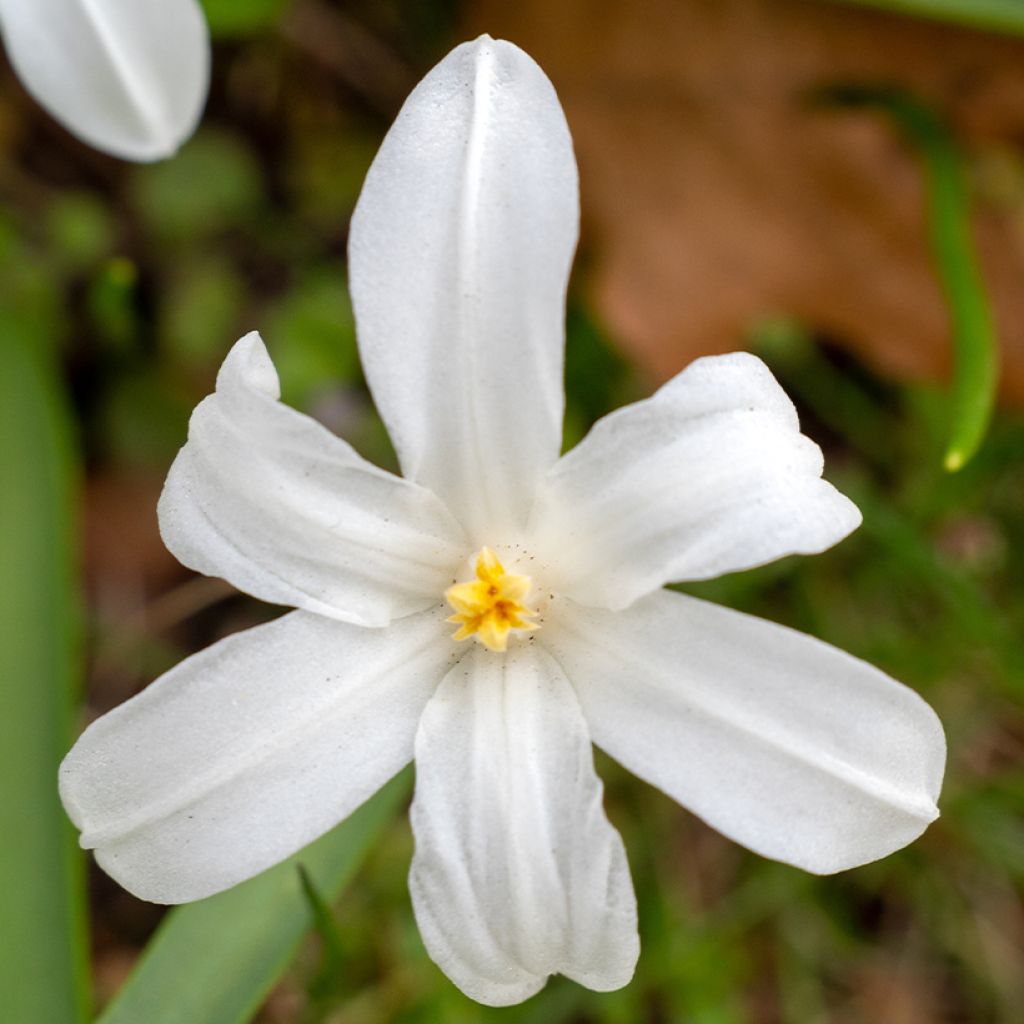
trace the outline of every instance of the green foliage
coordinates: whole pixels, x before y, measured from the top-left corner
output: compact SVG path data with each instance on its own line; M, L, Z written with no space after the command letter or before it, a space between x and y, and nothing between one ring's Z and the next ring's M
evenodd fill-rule
M998 374L998 348L990 305L972 237L970 207L961 156L943 120L935 111L904 93L886 88L864 87L839 87L822 91L821 98L840 105L875 108L888 115L918 150L923 165L930 237L937 272L947 300L955 354L954 386L950 414L949 438L943 458L944 467L951 473L962 469L975 454L983 440L994 408Z
M100 424L104 437L106 453L124 466L146 467L159 463L169 464L185 440L191 407L188 397L172 387L157 373L143 367L119 377L108 392Z
M0 306L0 327L21 334L42 352L52 352L65 332L62 297L62 276L23 241L21 224L0 210L0 272L3 276L3 300Z
M115 231L111 214L97 197L86 192L68 192L55 197L47 211L46 226L50 251L63 262L65 268L75 272L86 269L112 254L115 243Z
M379 143L376 134L365 133L356 125L347 125L345 129L329 135L301 135L295 140L292 156L287 169L289 189L294 201L297 215L321 231L336 232L347 222L353 211L361 186Z
M970 26L1015 34L1024 33L1024 5L1018 0L838 0L844 3L874 7L897 13L950 21Z
M268 310L265 320L264 337L281 378L283 400L306 409L318 394L337 389L339 385L357 383L361 375L355 336L355 327L345 282L339 270L319 270L300 278L281 300Z
M72 739L80 669L77 594L74 576L76 488L67 409L56 361L13 305L0 312L0 542L0 776L0 885L3 891L0 919L0 982L4 1019L29 1024L70 1024L85 1018L88 997L83 872L75 837L57 797L57 768Z
M303 889L321 946L320 964L308 987L313 1003L322 1005L337 998L345 986L345 951L333 910L329 903L304 866L300 864L299 871Z
M256 219L261 211L263 199L261 174L254 156L240 140L226 132L208 128L199 131L184 147L175 159L141 167L134 177L136 199L141 216L146 224L160 241L195 244L230 227Z
M563 447L566 451L580 441L590 426L606 412L639 396L627 363L616 351L597 323L579 302L570 305L567 318L565 369L567 401Z
M105 349L112 354L126 355L131 353L137 340L138 326L136 305L138 278L137 268L131 261L121 256L104 261L91 268L87 286L87 311L101 338Z
M309 885L326 899L334 899L353 876L365 854L408 793L410 779L407 772L391 782L346 821L300 853L246 883L208 899L173 910L164 921L126 985L100 1019L99 1024L243 1024L250 1019L291 960L313 920L308 903Z
M213 37L227 37L253 34L271 27L290 5L293 0L201 0Z
M160 305L160 330L164 354L172 364L198 371L217 364L229 343L243 333L242 317L247 295L246 286L235 263L217 250L196 254L195 258L174 264L169 270Z

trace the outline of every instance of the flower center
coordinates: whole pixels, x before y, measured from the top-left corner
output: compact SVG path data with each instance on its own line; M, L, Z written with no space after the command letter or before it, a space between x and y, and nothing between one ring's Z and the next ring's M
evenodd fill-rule
M538 613L523 604L532 587L532 579L528 576L508 573L493 551L485 546L476 556L475 569L476 579L453 585L445 591L445 597L456 613L447 620L459 624L460 628L453 636L453 640L460 641L473 637L493 651L503 652L507 649L508 636L511 630L533 630L540 627L532 620Z

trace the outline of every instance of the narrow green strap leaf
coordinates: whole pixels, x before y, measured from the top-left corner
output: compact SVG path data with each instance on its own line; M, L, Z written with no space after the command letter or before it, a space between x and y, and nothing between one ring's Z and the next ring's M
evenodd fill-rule
M339 973L344 961L344 947L335 917L328 901L320 891L305 866L300 864L298 868L303 891L310 909L311 916L322 943L321 964L320 974L329 975ZM329 977L322 980L329 982Z
M1024 33L1024 4L1019 0L840 0L845 3L873 7L897 13L953 22L975 27L1015 34Z
M244 1024L252 1018L291 961L305 933L315 924L297 867L301 864L321 897L330 901L338 896L411 789L411 772L406 770L343 823L292 858L249 881L211 898L170 911L123 988L97 1024Z
M317 887L304 866L300 865L299 870L303 888L320 942L319 956L315 971L306 981L306 990L310 1001L309 1014L311 1019L325 1018L330 1007L342 1005L347 995L352 995L360 982L345 971L345 945L332 907Z
M77 694L78 624L72 537L76 490L71 452L69 418L56 367L19 323L0 317L0 676L0 999L4 1021L55 1024L86 1020L88 1001L83 863L57 795L57 767L70 744Z
M936 267L949 309L955 356L955 365L949 438L943 464L950 473L961 469L973 457L983 441L994 408L998 376L998 345L990 306L971 233L970 204L959 153L944 122L933 110L903 93L884 89L836 88L822 94L829 102L874 107L888 114L916 148L923 161L930 238Z
M201 0L212 35L216 38L249 35L264 31L274 24L291 4L292 0Z

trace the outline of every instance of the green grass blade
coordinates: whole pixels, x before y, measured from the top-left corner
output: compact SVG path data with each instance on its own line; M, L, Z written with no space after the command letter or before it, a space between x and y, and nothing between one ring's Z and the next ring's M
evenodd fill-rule
M277 20L290 4L292 0L201 0L211 33L215 38L254 34L265 30Z
M337 897L409 792L411 775L407 770L339 826L295 856L250 881L218 895L171 911L153 938L124 987L97 1024L243 1024L251 1019L292 959L304 935L314 924L298 867L300 863L325 900Z
M1024 4L1019 0L840 0L845 3L882 9L891 12L959 23L967 26L1015 34L1024 34Z
M323 958L334 968L340 967L343 962L343 944L334 914L329 902L320 891L306 867L300 863L298 867L302 888L310 910L312 920L323 944Z
M914 136L926 165L929 228L938 272L949 307L955 352L955 367L950 435L944 459L945 468L951 472L959 470L972 458L984 439L994 407L998 375L997 342L990 306L971 234L970 206L959 155L943 123L926 109L913 107L904 116L904 129Z
M67 412L56 367L17 322L0 317L0 884L3 890L0 918L0 998L3 1020L25 1024L63 1024L86 1019L88 1001L83 869L75 838L57 797L57 767L70 744L77 691L78 617L72 536L76 492Z
M959 470L974 456L984 439L994 408L998 376L998 346L992 314L971 232L970 205L960 155L943 121L933 110L903 93L886 89L839 88L822 92L822 98L844 105L874 107L889 115L915 147L923 161L929 231L934 260L949 311L955 358L949 437L943 464L950 473Z

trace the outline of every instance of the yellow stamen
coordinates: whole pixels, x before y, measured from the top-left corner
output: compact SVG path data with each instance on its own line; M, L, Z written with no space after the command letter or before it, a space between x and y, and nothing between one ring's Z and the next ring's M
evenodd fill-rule
M503 652L507 649L508 636L511 630L533 630L540 627L531 620L538 614L523 604L532 586L530 577L508 573L494 552L485 547L478 553L475 564L476 580L452 585L445 593L445 597L456 613L447 620L461 626L452 638L459 641L474 637L491 650Z

